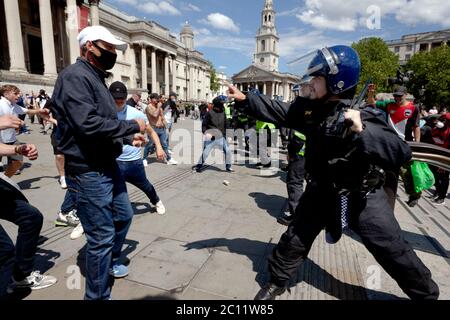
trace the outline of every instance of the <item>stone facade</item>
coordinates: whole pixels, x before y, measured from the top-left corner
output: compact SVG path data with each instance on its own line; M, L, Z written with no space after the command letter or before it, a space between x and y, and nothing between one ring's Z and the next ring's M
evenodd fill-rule
M390 51L396 53L399 57L400 64L403 65L408 61L409 61L414 54L421 51L429 51L434 48L441 46L443 44L450 45L450 29L448 29L439 31L405 35L401 39L386 41Z
M75 61L79 54L79 47L76 38L80 29L87 25L103 25L118 37L130 45L124 52L119 51L116 65L111 71L112 75L106 82L123 81L132 93L136 92L143 93L144 99L149 91L167 95L172 91L177 93L181 101L211 101L209 62L194 47L194 34L187 23L181 32L179 40L166 28L153 21L146 21L125 14L116 9L97 0L31 0L27 1L11 0L0 0L0 27L8 32L0 34L0 83L16 83L25 92L38 91L41 87L51 93L58 72ZM87 13L89 21L83 22L83 13ZM17 30L22 30L22 37L17 37Z

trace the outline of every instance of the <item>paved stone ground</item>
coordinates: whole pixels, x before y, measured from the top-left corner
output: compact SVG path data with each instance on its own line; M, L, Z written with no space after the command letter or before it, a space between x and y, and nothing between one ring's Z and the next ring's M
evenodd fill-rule
M175 166L169 166L155 161L146 169L148 177L154 184L168 211L164 216L156 215L144 193L129 185L129 194L136 213L123 252L124 261L130 260L130 275L124 279L115 281L112 293L114 299L252 299L267 278L266 258L286 227L276 224L276 219L284 210L286 203L285 173L278 171L260 171L248 165L235 166L236 174L223 172L224 166L213 163L221 158L220 151L217 157L209 159L210 167L200 174L191 172L192 162ZM64 195L58 184L49 137L39 134L39 125L31 125L32 135L20 135L20 141L36 143L40 151L40 159L27 164L22 173L14 177L32 204L39 208L45 217L36 264L41 271L57 276L59 280L55 286L20 297L27 299L82 299L84 293L85 237L73 241L68 238L72 228L56 228L53 222ZM289 290L280 299L296 300L362 299L401 299L406 297L392 279L381 269L354 234L350 232L337 245L327 245L322 233L315 242L308 259L300 269ZM396 215L408 239L418 255L433 273L433 278L440 285L442 299L450 299L450 287L448 281L450 274L450 211L448 206L436 207L424 197L417 207L412 209L405 205L406 194L400 189L396 209ZM198 121L194 129L194 121L188 119L177 124L176 128L182 128L201 137ZM15 240L16 227L2 220L2 224ZM175 154L181 145L174 132L172 144ZM379 271L380 281L375 280ZM230 181L227 187L223 180ZM182 144L192 143L187 140Z

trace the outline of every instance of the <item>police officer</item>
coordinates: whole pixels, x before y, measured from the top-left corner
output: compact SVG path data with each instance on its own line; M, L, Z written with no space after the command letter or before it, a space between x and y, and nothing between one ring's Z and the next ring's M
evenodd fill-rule
M230 97L235 99L237 107L261 120L296 129L305 134L307 141L305 156L305 168L311 178L296 209L296 217L282 236L269 259L270 280L257 294L255 299L270 300L284 292L290 279L307 256L314 240L325 227L331 240L338 241L342 233L342 228L347 225L361 237L363 243L389 275L396 280L403 291L412 299L438 299L439 289L431 277L431 273L405 240L383 187L382 170L396 170L411 157L410 149L387 124L379 111L368 108L360 111L347 108L356 90L360 73L360 61L358 55L351 47L339 45L315 51L305 73L312 78L303 93L303 97L299 97L290 105L253 93L244 94L234 87L229 87Z
M296 208L303 193L303 186L305 175L305 170L304 165L305 161L304 157L306 137L301 133L295 130L290 130L288 149L288 170L286 183L288 196L288 206L289 210L288 213L277 218L277 222L284 225L289 225L294 218Z

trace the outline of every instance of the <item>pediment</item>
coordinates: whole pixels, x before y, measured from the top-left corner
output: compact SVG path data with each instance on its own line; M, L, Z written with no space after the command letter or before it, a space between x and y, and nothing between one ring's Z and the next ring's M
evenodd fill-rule
M238 73L232 77L233 81L240 80L250 80L248 81L264 78L270 77L272 78L274 77L274 73L272 73L256 66L255 65L251 65Z

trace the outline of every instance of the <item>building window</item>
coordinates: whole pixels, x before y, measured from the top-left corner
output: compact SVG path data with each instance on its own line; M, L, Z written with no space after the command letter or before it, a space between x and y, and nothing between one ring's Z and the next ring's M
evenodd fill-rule
M262 40L261 43L261 51L265 51L266 49L266 44L265 40Z
M139 80L136 80L136 84L137 88L141 88L141 80L137 79Z
M411 59L411 54L406 54L405 56L405 60L408 61Z
M419 50L422 51L427 51L428 49L428 44L426 43L422 43L421 45L420 43L420 46Z
M180 86L176 86L176 92L179 97L180 95Z
M412 51L412 45L407 45L406 50L407 51Z
M265 18L265 22L267 22L267 16L265 16L264 20Z
M434 49L439 47L443 44L440 42L433 42L431 46L431 49Z
M264 63L265 59L263 57L261 58L260 59L260 63Z
M398 47L397 45L394 50L396 52L394 53L399 53L400 49L399 45Z
M276 52L276 41L273 41L273 51Z
M269 15L269 22L271 22L271 15Z

